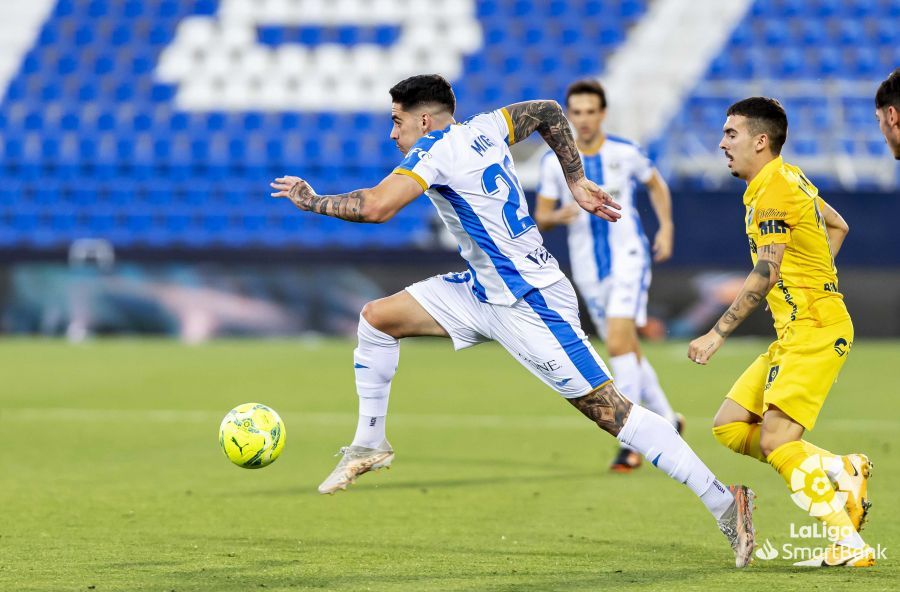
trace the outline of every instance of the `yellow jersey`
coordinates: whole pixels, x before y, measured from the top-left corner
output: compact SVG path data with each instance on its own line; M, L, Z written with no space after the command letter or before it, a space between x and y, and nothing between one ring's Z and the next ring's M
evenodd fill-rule
M757 263L757 248L772 244L785 244L786 248L780 270L781 277L766 299L772 314L776 331L780 337L784 328L789 324L825 327L850 318L838 288L838 280L822 210L824 203L817 190L798 167L788 164L779 156L764 166L748 185L743 200L746 208L745 223L753 264Z

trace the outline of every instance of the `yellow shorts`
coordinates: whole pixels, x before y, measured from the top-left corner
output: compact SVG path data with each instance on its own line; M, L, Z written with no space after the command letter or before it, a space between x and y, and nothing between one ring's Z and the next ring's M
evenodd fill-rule
M812 430L823 404L845 361L852 345L854 334L852 323L849 319L826 327L800 326L789 325L779 340L772 343L766 352L758 357L744 372L726 396L751 412L762 417L770 406L775 406L808 430Z

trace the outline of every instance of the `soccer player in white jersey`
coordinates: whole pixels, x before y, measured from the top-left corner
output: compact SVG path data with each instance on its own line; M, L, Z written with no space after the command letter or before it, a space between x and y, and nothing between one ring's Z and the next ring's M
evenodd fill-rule
M641 224L634 197L634 178L646 185L659 225L653 245L653 261L662 262L672 257L673 229L670 192L666 183L641 150L629 141L604 133L602 128L607 106L605 91L596 79L583 79L570 85L566 93L566 112L576 132L576 142L584 165L586 177L598 184L622 206L620 220L614 224L586 212L577 206L568 187L565 176L552 151L543 156L534 217L540 230L546 230L562 225L567 226L572 275L596 329L606 344L615 382L622 394L670 421L681 434L684 423L683 416L674 412L649 361L641 352L637 328L646 324L648 291L651 277L651 249ZM611 464L611 470L628 473L640 465L642 457L630 447L622 446Z
M460 124L453 119L456 101L450 84L439 75L420 75L403 80L391 89L393 127L390 135L406 158L376 186L337 195L318 195L303 179L289 175L274 180L272 197L287 198L301 210L355 222L382 223L425 192L456 239L469 270L432 277L385 298L367 303L361 312L354 361L360 415L355 437L334 470L319 487L319 493L329 494L345 488L361 474L390 465L395 454L384 432L391 383L399 362L399 338L419 336L449 337L457 350L496 339L526 368L603 429L640 452L673 479L688 486L708 508L733 548L737 567L748 564L754 541L752 518L753 493L745 485L723 486L665 419L632 403L618 392L604 364L581 329L575 292L552 256L542 245L542 237L529 213L508 147L537 131L557 155L576 203L587 211L609 221L617 220L616 203L586 176L569 125L556 101L528 101L478 115Z

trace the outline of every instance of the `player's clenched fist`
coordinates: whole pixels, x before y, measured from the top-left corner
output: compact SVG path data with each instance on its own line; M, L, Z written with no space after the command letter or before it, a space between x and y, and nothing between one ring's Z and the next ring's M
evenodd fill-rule
M706 334L693 340L689 345L688 356L693 362L703 365L707 364L710 359L724 342L724 338L714 330Z

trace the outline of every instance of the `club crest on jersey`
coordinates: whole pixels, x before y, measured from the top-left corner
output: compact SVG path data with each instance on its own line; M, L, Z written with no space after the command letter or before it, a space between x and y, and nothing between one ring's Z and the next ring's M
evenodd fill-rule
M754 212L754 208L753 206L749 206L747 210L746 221L746 226L751 226Z
M842 357L846 354L849 349L850 345L846 339L842 338L838 338L834 344L834 349L838 356Z
M764 390L768 390L772 383L774 381L778 374L780 367L779 365L775 365L770 368L768 373L767 380Z

